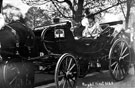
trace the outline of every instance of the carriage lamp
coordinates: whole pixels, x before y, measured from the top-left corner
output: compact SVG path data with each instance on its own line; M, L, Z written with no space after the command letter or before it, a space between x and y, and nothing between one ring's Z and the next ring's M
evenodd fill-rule
M40 52L40 56L44 56L44 53L42 52Z
M64 38L65 37L64 30L65 29L55 29L54 34L56 39L57 38Z

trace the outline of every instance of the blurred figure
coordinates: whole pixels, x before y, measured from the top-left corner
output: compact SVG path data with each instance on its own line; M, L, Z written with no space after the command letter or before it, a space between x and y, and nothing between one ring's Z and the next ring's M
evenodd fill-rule
M5 20L4 17L0 12L0 31L5 24Z
M19 10L13 9L11 13L12 15L13 13L12 17L12 21L15 21L22 20L23 17L21 12Z
M5 22L8 23L12 23L10 22L14 21L20 20L21 17L23 17L21 11L17 8L9 5L9 7L4 9L3 8L3 13L5 17Z

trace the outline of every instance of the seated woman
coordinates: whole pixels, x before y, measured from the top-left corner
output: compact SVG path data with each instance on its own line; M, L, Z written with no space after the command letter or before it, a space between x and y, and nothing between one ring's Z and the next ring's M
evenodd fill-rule
M82 33L82 37L94 37L95 40L98 36L99 36L102 31L102 30L99 24L97 24L99 23L95 21L95 19L94 15L90 14L92 15L89 14L89 9L86 9L85 14L85 16L81 22L82 24L85 28Z

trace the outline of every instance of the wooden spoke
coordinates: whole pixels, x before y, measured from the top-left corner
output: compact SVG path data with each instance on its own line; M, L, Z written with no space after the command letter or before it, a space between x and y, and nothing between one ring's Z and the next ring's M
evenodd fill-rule
M127 46L122 53L121 56L123 56L123 55L128 48Z
M115 66L114 70L113 68L113 74L115 72L118 66L118 62Z
M124 58L126 57L129 56L129 53L128 53L123 56L121 57Z
M116 67L115 65L115 68L113 72L117 78L118 76L118 63Z
M121 80L123 78L125 74L123 73L121 68L119 68L119 71L121 75L121 79L120 77Z
M114 61L112 65L111 63L111 67L115 65L116 64L117 64L116 60L115 63Z
M124 68L121 69L123 74L126 74L126 72Z
M75 66L75 64L73 64L71 68L68 70L71 71Z
M16 81L17 77L16 75L9 83L10 86L14 81Z
M72 62L72 60L71 58L67 69L68 70L69 70Z
M63 86L63 88L66 88L67 81L65 79Z
M67 80L70 87L71 88L73 88L73 85L72 85L70 80L68 78Z
M124 46L125 43L121 42L121 48L120 57L122 55Z

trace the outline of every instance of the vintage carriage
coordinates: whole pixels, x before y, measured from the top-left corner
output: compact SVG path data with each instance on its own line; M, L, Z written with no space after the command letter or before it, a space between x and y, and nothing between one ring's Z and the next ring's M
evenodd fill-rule
M75 34L71 30L72 27L71 22L67 21L65 22L47 26L42 30L35 30L33 31L29 29L24 25L18 21L7 25L1 30L0 31L0 48L1 70L2 68L1 76L3 81L7 88L31 88L33 87L34 79L34 75L37 71L44 72L48 72L53 71L54 75L54 77L57 88L60 88L64 86L67 87L67 86L72 88L76 86L75 85L77 81L78 76L80 77L84 77L90 69L94 63L96 68L101 67L109 67L109 70L113 78L117 81L123 80L126 76L128 74L128 70L130 63L131 55L130 50L129 37L125 35L123 30L118 33L114 35L115 28L109 26L111 26L112 25L121 24L122 22L123 21L119 21L101 24L102 29L104 30L97 39L89 38L83 38L83 37L78 40L74 40ZM81 27L77 27L77 29L79 28ZM101 66L98 65L100 64Z
M70 23L68 22L65 24L60 24L46 28L42 33L41 37L43 41L44 46L48 53L50 53L50 55L59 56L58 62L57 62L55 70L55 82L57 87L60 88L64 86L70 86L71 88L74 87L78 76L80 77L84 77L90 69L92 64L96 64L97 69L99 65L100 62L101 67L107 66L108 67L109 66L110 73L115 80L118 81L123 80L126 76L127 75L131 57L130 49L129 36L125 36L125 32L122 30L114 36L114 31L116 30L112 27L109 26L113 25L120 24L124 23L121 21L116 21L116 22L105 23L101 24L103 31L97 39L89 38L83 38L83 37L78 40L75 40L73 35L75 35L73 31L73 34L70 30Z

